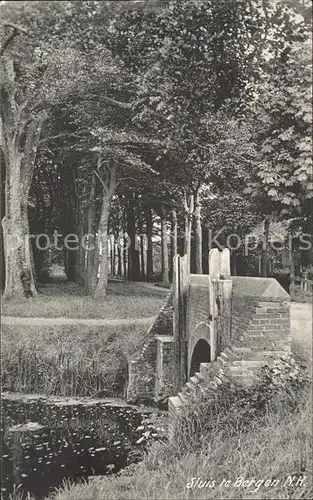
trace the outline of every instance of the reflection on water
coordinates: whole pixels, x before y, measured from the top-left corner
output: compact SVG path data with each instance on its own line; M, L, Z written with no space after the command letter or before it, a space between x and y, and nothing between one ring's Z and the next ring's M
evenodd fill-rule
M22 401L2 400L1 407L2 467L1 498L5 500L14 489L24 493L29 492L38 498L42 498L62 483L64 479L78 480L93 475L103 475L118 471L129 463L134 454L132 450L137 449L142 445L142 433L139 432L142 415L129 408L109 407L102 403L92 405L74 404L66 406L39 400Z

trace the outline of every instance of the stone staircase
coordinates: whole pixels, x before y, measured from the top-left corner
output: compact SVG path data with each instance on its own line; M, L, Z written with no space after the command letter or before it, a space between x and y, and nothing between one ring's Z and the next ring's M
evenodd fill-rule
M190 377L177 396L169 398L169 410L171 417L175 418L175 413L178 417L184 408L201 395L208 395L208 391L213 391L222 383L230 380L234 383L239 385L250 386L254 384L256 379L257 374L260 370L261 366L270 363L273 355L286 354L286 351L258 351L253 349L253 338L250 338L251 347L240 347L233 345L226 347L213 363L200 363L200 370Z

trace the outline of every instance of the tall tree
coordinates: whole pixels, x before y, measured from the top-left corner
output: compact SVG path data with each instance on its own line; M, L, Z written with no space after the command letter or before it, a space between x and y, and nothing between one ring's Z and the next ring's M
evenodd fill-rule
M6 203L3 229L5 244L5 270L6 280L4 298L24 296L21 278L21 268L26 264L31 274L32 270L28 237L28 196L31 185L38 146L43 127L51 110L65 101L86 98L86 89L96 77L100 77L102 84L107 81L108 71L107 65L99 65L100 52L107 62L109 58L108 52L98 47L94 48L97 39L89 28L89 23L82 24L82 20L89 21L91 15L94 19L108 12L107 6L97 2L91 2L85 5L75 2L63 2L59 5L54 2L6 2L1 8L5 34L2 39L1 60L1 145L4 154L6 173ZM111 79L114 66L112 63L109 70ZM16 23L23 28L16 29ZM35 290L32 278L33 295Z

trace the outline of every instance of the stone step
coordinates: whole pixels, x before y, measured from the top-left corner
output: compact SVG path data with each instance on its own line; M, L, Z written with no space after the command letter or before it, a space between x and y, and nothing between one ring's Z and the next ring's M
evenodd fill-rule
M254 376L254 375L253 371L248 368L250 367L240 366L234 366L230 367L231 376L234 377L249 377L253 378Z
M209 369L210 367L210 363L201 363L200 366L200 373L202 377L203 375L204 380L207 380L208 376Z
M243 360L243 362L242 362L244 367L258 368L259 367L262 365L262 361L258 359L253 359L249 360Z
M170 397L168 401L169 411L171 408L173 409L178 413L180 413L182 410L182 405L183 407L182 400L177 396L172 396L174 397Z
M202 376L200 372L196 372L194 376L198 378L199 379L199 383L202 383L200 382L204 381L204 379L203 374Z
M221 367L223 367L225 363L219 355L216 359L216 363Z
M261 366L262 362L261 360L257 359L243 359L239 361L234 361L232 362L232 366L240 366L244 368L247 367L253 367L253 368Z
M194 385L198 385L199 381L199 379L195 376L193 376L189 378L189 382L193 384Z
M207 384L206 384L202 382L198 384L197 388L200 394L205 395L205 397L208 393L208 388Z
M187 385L186 384L182 387L181 392L181 393L186 395L190 395L190 391Z
M224 352L223 351L220 355L220 357L223 361L228 362L229 360L229 356Z
M230 371L232 375L234 374L238 374L242 373L243 369L242 364L238 365L236 365L232 364L229 368Z
M241 358L240 360L236 360L232 361L232 364L230 365L235 366L242 366L243 362L243 361Z
M181 391L184 394L191 395L195 393L195 387L192 383L188 382L183 386L183 387Z
M215 382L219 385L223 383L223 382L219 375L216 375L214 378L214 382Z
M223 372L224 373L220 373L219 372L218 377L222 382L224 382L224 383L229 381L229 377Z
M188 405L190 401L190 400L187 394L182 392L180 392L179 391L178 396L181 400L183 404L184 405Z
M192 382L188 381L185 385L187 386L190 391L191 394L195 393L196 386L195 388L195 386Z

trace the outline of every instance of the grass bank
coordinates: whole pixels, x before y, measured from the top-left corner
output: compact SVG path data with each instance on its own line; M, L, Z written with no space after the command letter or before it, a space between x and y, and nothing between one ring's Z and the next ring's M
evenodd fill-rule
M77 284L58 279L41 286L39 296L29 299L4 301L2 314L13 317L12 321L4 322L2 330L2 390L28 393L43 393L47 395L78 396L122 396L127 378L127 367L129 359L142 347L150 322L143 319L157 315L164 301L164 292L154 295L154 289L150 290L148 284L117 282L110 282L107 298L97 298L83 296ZM31 323L16 321L18 317L34 318ZM96 319L98 324L87 323L81 324L75 320L87 320ZM115 324L101 324L101 319L116 320ZM60 318L59 322L54 322L55 318Z
M126 326L96 326L74 325L54 326L3 325L1 353L2 361L2 390L29 393L43 393L47 395L82 396L118 396L122 395L127 375L127 362L138 349L142 346L147 326L130 324Z
M92 479L89 483L72 485L66 484L52 496L48 500L134 500L138 499L151 500L202 499L312 499L312 434L311 415L312 405L311 388L295 371L290 370L295 376L296 383L291 382L273 389L268 377L262 388L245 391L235 391L232 397L223 387L214 404L205 398L190 410L185 419L174 443L155 443L148 451L143 461L138 465L125 471L123 475Z
M165 293L159 295L158 290L144 288L140 288L139 284L132 283L114 282L109 284L107 296L103 298L96 298L83 295L81 290L76 283L57 281L45 285L41 285L39 289L39 294L36 298L3 301L2 306L2 314L7 316L28 317L45 317L49 318L62 317L92 319L138 318L156 315L164 300Z

